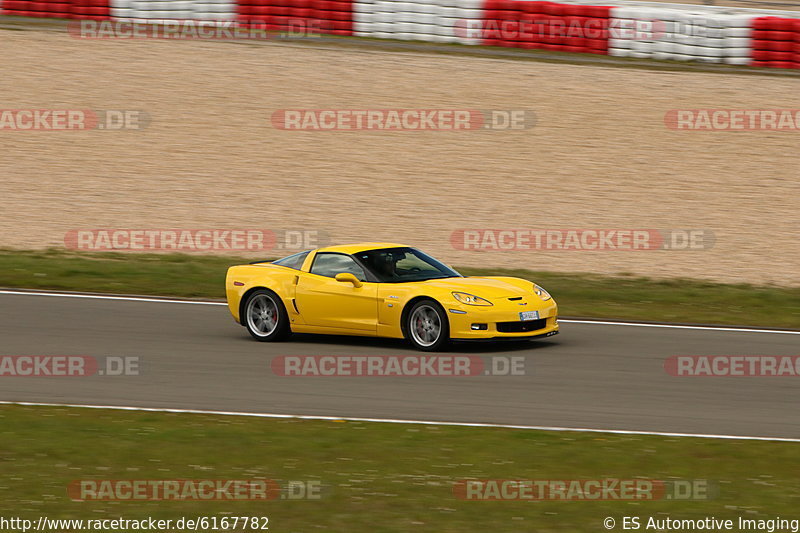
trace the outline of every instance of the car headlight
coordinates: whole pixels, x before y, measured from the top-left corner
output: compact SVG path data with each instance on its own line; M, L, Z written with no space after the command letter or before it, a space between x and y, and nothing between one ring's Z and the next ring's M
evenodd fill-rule
M468 293L460 292L453 292L452 294L455 299L463 304L481 306L492 306L493 304L488 300Z
M534 289L535 294L540 297L543 301L546 301L552 298L550 294L543 288L534 283L533 287Z

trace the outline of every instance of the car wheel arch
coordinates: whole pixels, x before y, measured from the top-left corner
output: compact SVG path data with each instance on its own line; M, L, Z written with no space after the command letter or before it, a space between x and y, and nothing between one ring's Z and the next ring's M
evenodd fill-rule
M412 298L406 303L402 311L400 319L401 331L404 337L407 338L408 333L406 329L407 325L408 315L413 307L416 303L425 300L429 300L434 302L442 308L443 313L449 324L449 318L445 306L438 300L434 297L426 295L420 295Z

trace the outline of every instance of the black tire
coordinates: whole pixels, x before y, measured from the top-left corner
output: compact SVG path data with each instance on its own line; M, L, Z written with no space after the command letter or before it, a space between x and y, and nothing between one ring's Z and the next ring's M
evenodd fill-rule
M407 340L418 350L429 352L445 350L449 344L449 323L448 318L442 306L432 299L423 299L414 303L405 316L404 331Z
M242 307L241 321L253 338L261 342L270 342L283 340L287 338L291 331L287 312L280 298L272 291L265 289L259 289L250 294Z

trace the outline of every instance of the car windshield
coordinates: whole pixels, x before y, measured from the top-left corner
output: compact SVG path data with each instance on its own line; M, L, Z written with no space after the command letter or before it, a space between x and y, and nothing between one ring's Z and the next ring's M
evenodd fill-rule
M353 255L377 277L380 282L391 283L421 281L454 277L462 277L459 273L435 259L420 251L409 247L399 247L364 251Z

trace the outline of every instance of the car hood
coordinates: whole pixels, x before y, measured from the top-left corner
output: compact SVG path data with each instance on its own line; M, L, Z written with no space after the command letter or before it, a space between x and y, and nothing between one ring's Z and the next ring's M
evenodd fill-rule
M436 280L429 280L421 283L427 286L433 286L445 290L469 293L490 300L494 299L528 295L532 295L532 282L518 278L482 277L468 277L464 278L451 278Z

